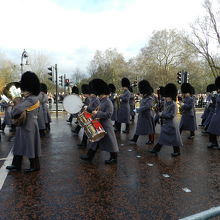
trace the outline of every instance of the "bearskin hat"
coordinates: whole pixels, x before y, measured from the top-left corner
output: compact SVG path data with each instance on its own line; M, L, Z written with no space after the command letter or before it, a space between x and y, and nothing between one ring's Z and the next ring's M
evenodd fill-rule
M116 92L116 88L114 84L109 84L108 87L110 92L115 93Z
M109 90L108 84L101 79L96 78L98 79L93 79L89 84L91 88L94 92L94 94L99 95L109 95L110 91Z
M133 88L131 86L127 89L132 93L133 93Z
M21 79L20 84L21 82L21 90L23 91L27 91L36 96L40 93L40 82L38 77L34 72L28 71L24 73L23 72Z
M153 90L150 84L147 80L142 80L138 83L138 87L141 94L146 95L151 95L152 94L152 90Z
M129 88L130 86L130 82L128 78L122 78L121 83L122 87L126 87Z
M41 83L40 86L40 91L44 92L46 95L48 90L47 88L47 85L45 83Z
M192 94L192 87L190 83L183 83L181 86L181 91L184 95L184 93L188 93Z
M161 86L160 85L159 90L160 96L162 97L166 96L164 95L165 89L165 87Z
M219 76L215 79L215 83L216 89L220 89L220 76Z
M172 101L176 101L176 99L178 91L176 85L172 83L168 83L164 88L164 97L170 97L174 100Z
M195 93L195 89L192 85L191 87L191 94L194 95Z
M212 92L216 90L216 88L215 84L209 84L207 87L206 91L211 93Z
M88 84L82 84L81 88L82 94L90 94L90 89Z
M73 86L72 89L72 93L77 94L79 94L79 90L77 86Z
M210 91L211 89L211 84L209 84L208 86L207 84L206 91L207 92L212 92Z

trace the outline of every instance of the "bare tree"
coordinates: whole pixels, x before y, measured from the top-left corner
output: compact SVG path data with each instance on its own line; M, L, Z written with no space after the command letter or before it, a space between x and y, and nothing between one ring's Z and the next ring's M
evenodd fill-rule
M71 80L73 83L74 84L79 84L82 80L86 78L86 74L83 73L79 68L75 68L72 75L71 76Z
M220 73L220 66L218 54L214 51L214 47L220 46L220 36L218 26L219 26L220 12L219 8L220 6L220 1L218 0L215 1L205 0L203 5L206 11L206 15L202 18L198 18L191 26L192 32L192 37L188 37L188 43L193 46L198 53L205 59L210 68L211 72L215 79ZM217 11L213 11L213 4L217 5Z

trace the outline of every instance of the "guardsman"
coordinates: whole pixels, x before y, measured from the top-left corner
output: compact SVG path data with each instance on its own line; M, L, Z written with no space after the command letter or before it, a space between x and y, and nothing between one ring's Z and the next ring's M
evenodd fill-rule
M161 130L158 142L154 147L153 149L149 151L150 153L157 154L161 149L163 145L166 145L173 146L174 152L170 155L174 157L180 155L180 146L182 146L182 142L179 130L176 119L177 111L177 106L175 102L176 100L177 93L177 89L175 85L171 83L170 83L166 85L164 90L165 102L163 112L159 114L163 121L163 123L161 126Z

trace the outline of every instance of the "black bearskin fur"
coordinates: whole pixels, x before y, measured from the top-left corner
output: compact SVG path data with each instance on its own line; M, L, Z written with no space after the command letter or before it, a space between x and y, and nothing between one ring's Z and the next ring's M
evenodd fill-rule
M110 91L109 90L108 84L101 79L97 79L99 78L96 79L92 79L94 80L90 81L89 85L94 93L94 94L99 95L109 95Z
M111 93L115 93L116 92L116 88L114 84L109 84L108 86L109 90Z
M153 90L150 84L147 80L143 80L139 82L138 85L139 90L141 94L146 95L151 95Z
M172 101L176 101L176 99L178 91L176 85L172 83L168 83L164 88L164 96L166 97L170 97L174 100Z
M130 86L130 82L128 78L122 78L121 83L122 87L126 87L129 88Z
M28 71L24 73L23 72L21 79L21 90L23 91L27 91L31 93L33 95L37 96L40 92L40 82L38 77L34 72Z

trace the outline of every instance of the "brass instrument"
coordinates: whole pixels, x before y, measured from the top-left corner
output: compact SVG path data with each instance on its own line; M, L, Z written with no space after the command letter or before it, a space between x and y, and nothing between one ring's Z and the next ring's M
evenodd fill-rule
M20 103L22 100L22 95L20 87L20 83L18 82L12 82L8 84L3 88L1 97L3 101L4 101L9 104L15 105ZM26 119L26 111L24 111L15 119L13 119L13 123L17 126L23 125Z
M179 102L178 105L178 113L182 115L183 112L182 103Z
M11 102L17 97L21 97L21 93L20 84L19 82L12 82L8 84L3 88L1 97L3 101L7 102L5 103L9 103Z

